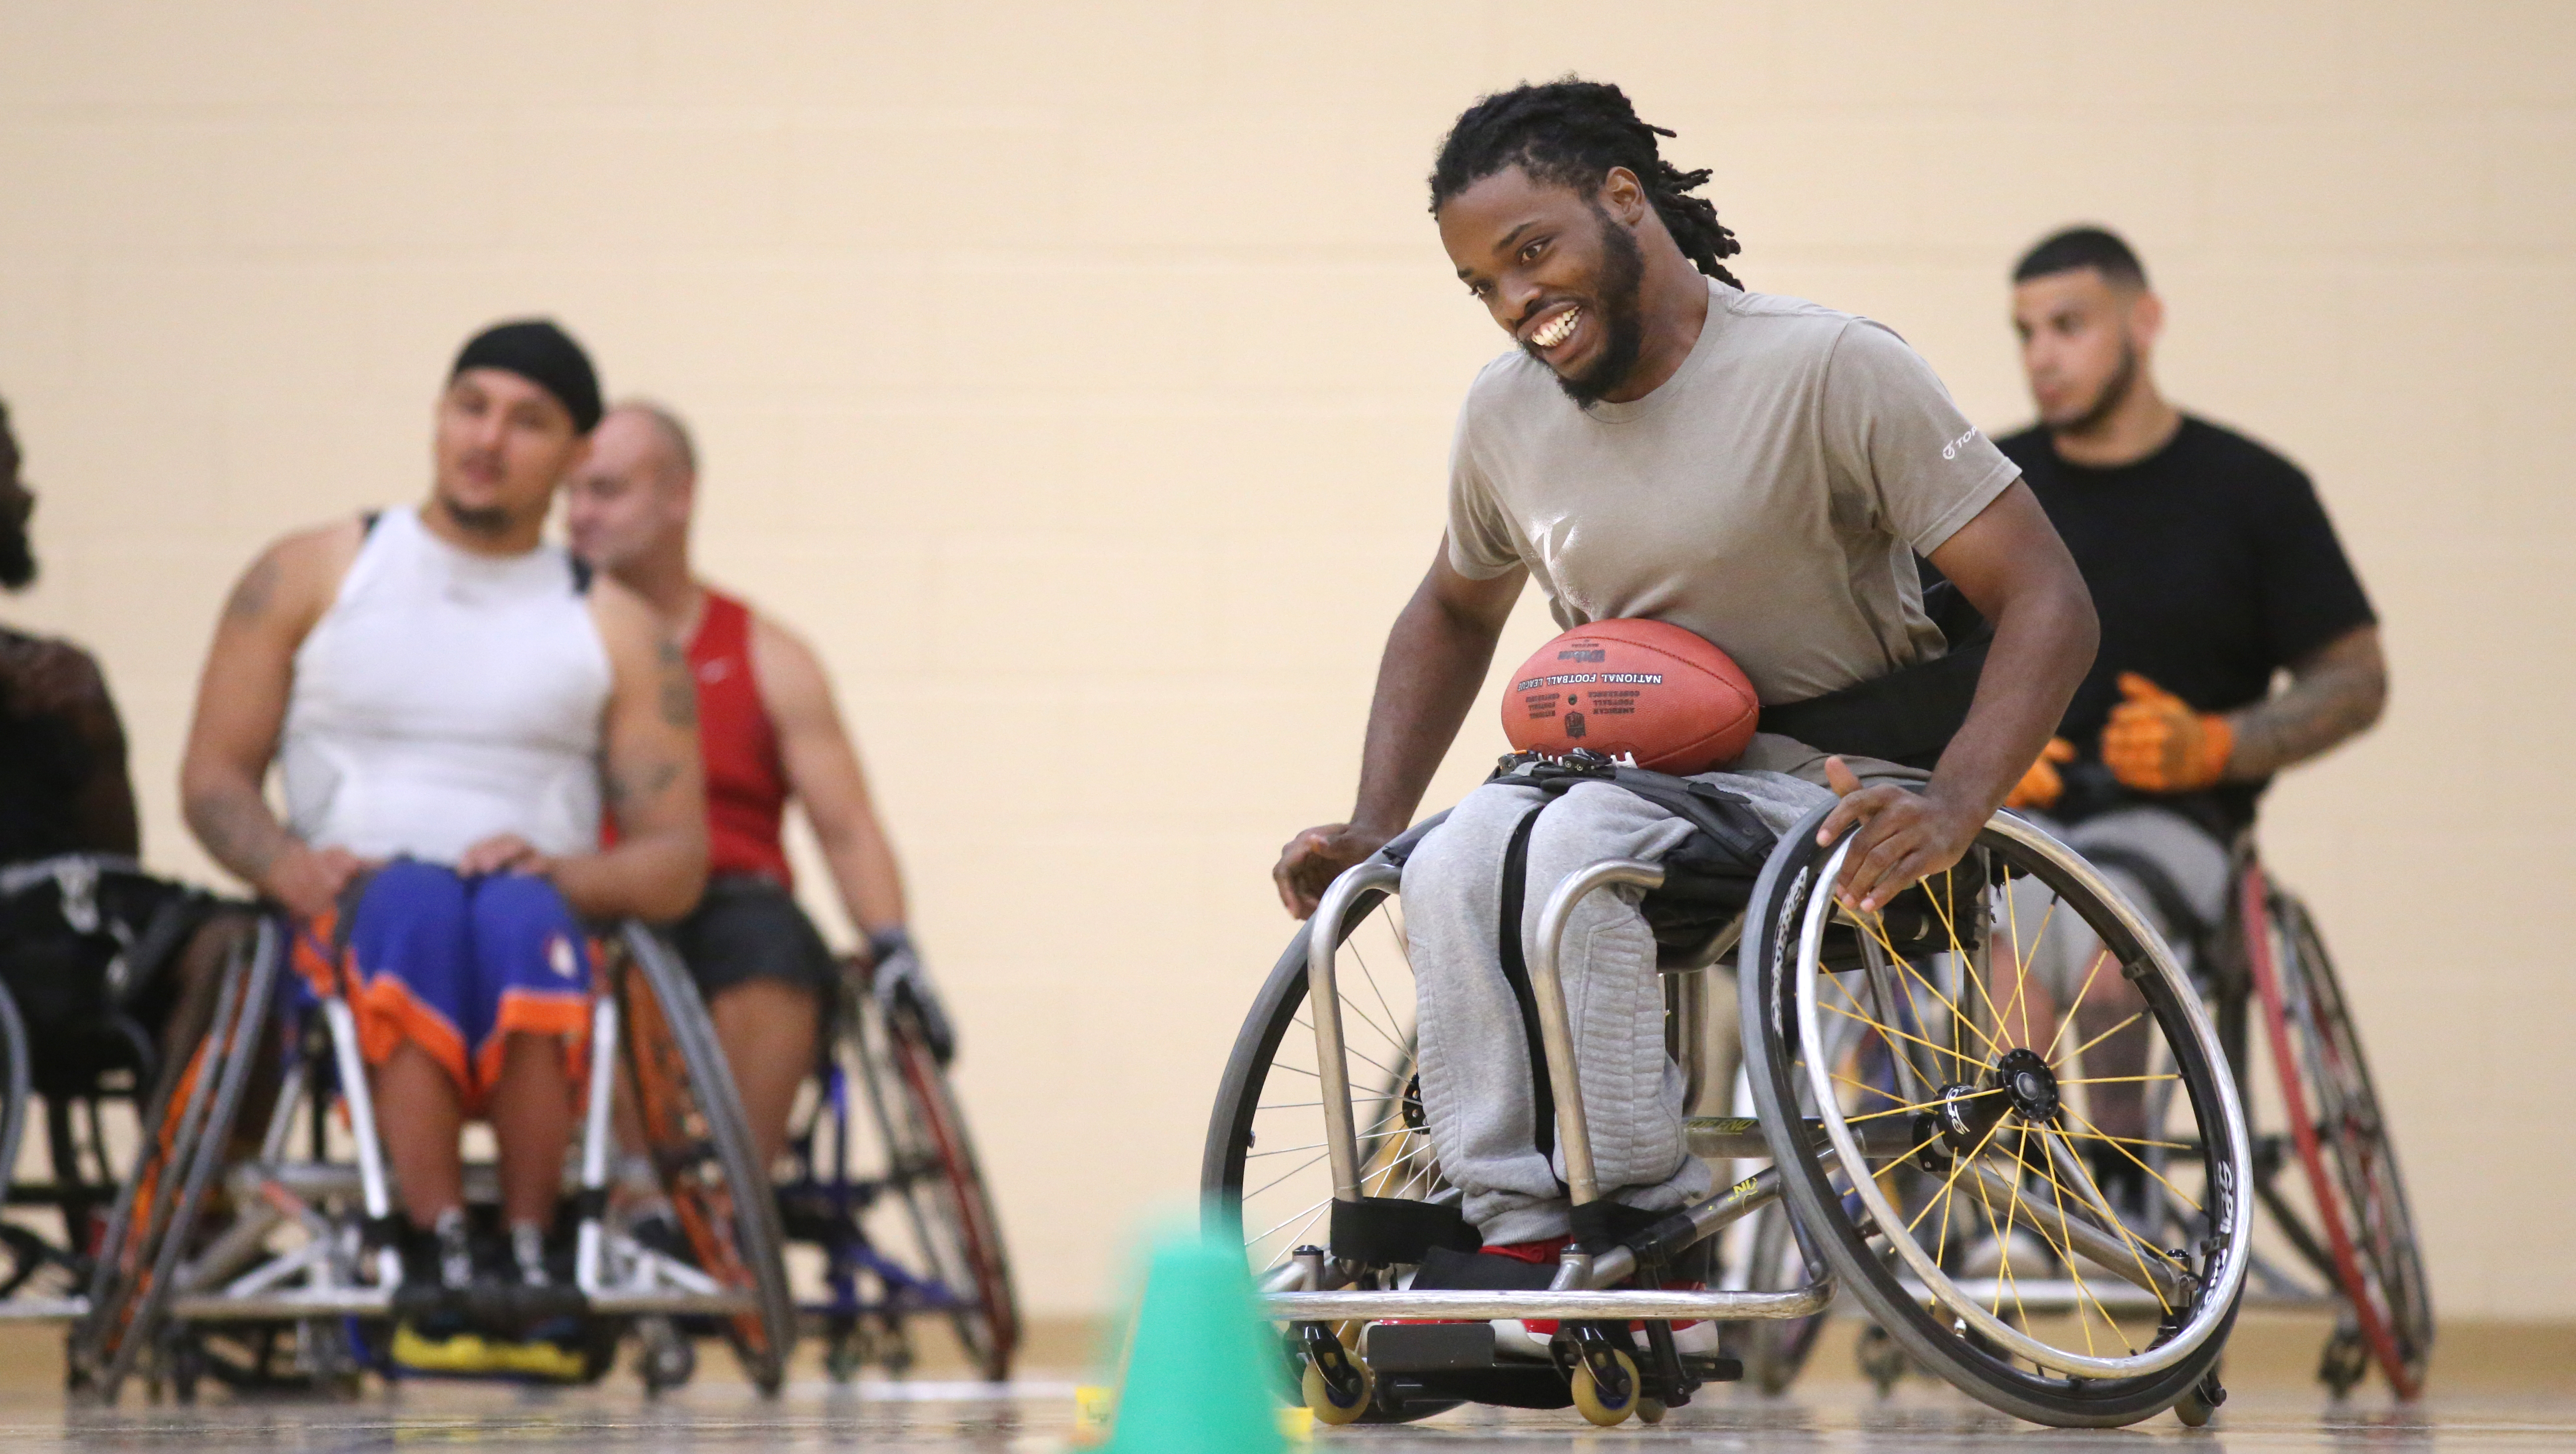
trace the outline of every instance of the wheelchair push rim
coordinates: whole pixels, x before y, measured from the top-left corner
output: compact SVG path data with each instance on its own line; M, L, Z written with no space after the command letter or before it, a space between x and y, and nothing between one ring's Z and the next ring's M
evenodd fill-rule
M2401 1401L2419 1397L2432 1338L2432 1312L2411 1214L2381 1108L2336 976L2312 922L2294 898L2275 892L2258 866L2241 879L2247 954L2294 1147L2305 1175L2329 1273L2344 1298L2361 1341Z
M1858 926L1826 889L1838 877L1851 842L1816 848L1824 808L1783 838L1755 898L1758 976L1745 995L1747 1053L1790 1203L1874 1317L1918 1360L1980 1399L2041 1423L2128 1423L2174 1404L2213 1366L2248 1270L2250 1154L2241 1106L2208 1018L2164 944L2080 858L2014 817L1999 814L1971 852L1999 876L1962 895L1944 875L1940 898L1929 897L1950 962L1964 966L1947 996L1907 956L1931 960L1921 946L1892 943L1883 918ZM1881 998L1895 985L1944 1029L1918 1036L1871 1021L1939 1089L1912 1103L1861 1085L1880 1100L1856 1103L1825 1059L1796 1049L1826 1043L1825 1023L1838 1016L1868 1019L1870 1005L1849 980ZM2071 1029L2105 966L2135 984L2145 1006L2117 1024L2170 1051L2170 1067L2152 1075L2093 1076ZM2030 958L2060 909L2080 918L2095 947L2083 983L2045 1041L2027 1018L2018 1037L2005 1031L2032 976ZM2171 1080L2188 1094L2161 1098L2189 1124L2118 1137L2085 1119L2107 1080ZM2080 1141L2138 1166L2154 1233L2170 1218L2196 1246L2164 1249L2126 1224L2093 1176ZM2033 1307L2013 1270L2015 1240L2035 1231L2072 1295ZM1867 1164L1853 1122L1908 1115L1914 1149L1862 1176L1838 1171ZM2125 1331L2102 1294L2124 1280L2151 1294L2157 1332L2144 1341ZM1831 1165L1783 1131L1782 1106L1801 1094L1814 1100ZM1982 1231L2000 1266L1975 1293L1961 1286L1963 1256ZM2038 926L2017 923L2017 893L2037 883L2054 897ZM1828 965L1826 935L1832 926L1859 937L1861 964ZM2013 989L1989 983L1989 945L2003 934ZM2042 1337L2039 1328L2071 1308L2080 1338ZM1986 934L1959 922L1972 913L1995 920Z
M1000 1227L964 1120L944 1072L917 1023L907 1014L883 1014L864 991L851 994L852 1020L846 1035L888 1156L887 1182L898 1192L916 1248L950 1304L949 1316L960 1342L985 1380L1005 1381L1021 1335L1016 1300Z
M701 1270L729 1290L750 1295L753 1306L725 1321L725 1332L748 1376L766 1394L782 1386L797 1327L786 1282L778 1211L754 1152L732 1077L690 977L650 931L630 925L622 937L623 961L612 982L626 1029L622 1049L638 1119L667 1197Z

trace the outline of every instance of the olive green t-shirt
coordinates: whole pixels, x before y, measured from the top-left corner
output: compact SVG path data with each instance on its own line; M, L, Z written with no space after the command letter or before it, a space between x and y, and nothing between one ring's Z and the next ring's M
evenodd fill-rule
M1670 621L1713 641L1742 666L1764 704L1802 701L1941 654L1944 639L1922 610L1915 552L1930 554L2019 477L2015 466L1960 412L1928 365L1885 326L1798 299L1740 291L1711 280L1708 319L1681 369L1648 396L1629 403L1574 404L1545 365L1517 349L1488 364L1470 389L1453 446L1448 532L1450 564L1467 577L1485 580L1526 565L1564 627L1629 616Z

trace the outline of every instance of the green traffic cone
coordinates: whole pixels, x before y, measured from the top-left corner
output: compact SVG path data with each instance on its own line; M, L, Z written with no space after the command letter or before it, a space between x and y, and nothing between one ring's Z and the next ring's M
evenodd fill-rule
M1278 1350L1260 1313L1241 1248L1194 1237L1163 1242L1152 1254L1105 1454L1280 1454L1286 1446L1278 1424Z

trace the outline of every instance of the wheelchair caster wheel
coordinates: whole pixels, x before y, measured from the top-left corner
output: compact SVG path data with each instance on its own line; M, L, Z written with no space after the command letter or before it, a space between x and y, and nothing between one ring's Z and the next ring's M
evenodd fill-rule
M639 1320L637 1327L641 1344L638 1371L648 1393L654 1396L685 1384L695 1375L696 1353L693 1343L681 1335L667 1318L653 1317Z
M345 1400L357 1397L363 1391L363 1371L343 1324L338 1319L304 1319L296 1324L294 1362L297 1371L317 1394Z
M855 1333L843 1333L833 1336L827 1347L824 1362L827 1375L835 1384L847 1384L854 1380L866 1364L866 1347Z
M1365 1363L1353 1354L1328 1327L1320 1323L1298 1324L1298 1341L1303 1354L1300 1387L1302 1401L1319 1422L1336 1427L1355 1423L1367 1414L1375 1397L1375 1378Z
M188 1406L196 1403L200 1382L205 1372L206 1362L204 1354L191 1338L175 1341L169 1352L169 1378L172 1397L179 1405Z
M1367 1413L1374 1395L1374 1377L1364 1365L1353 1359L1349 1361L1350 1374L1339 1376L1327 1374L1316 1362L1308 1362L1301 1377L1301 1398L1318 1422L1335 1426L1354 1424Z
M2174 1411L2179 1421L2188 1428L2204 1428L2213 1418L2218 1407L2224 1404L2228 1396L2214 1368L2175 1404Z
M1586 1350L1584 1358L1577 1365L1570 1386L1575 1408L1589 1423L1603 1428L1618 1425L1640 1409L1638 1373L1632 1355L1614 1348L1605 1350Z
M2369 1352L2357 1330L2339 1326L2322 1351L2318 1374L2321 1381L2327 1385L2333 1398L2341 1401L2366 1375L2369 1364Z
M1652 1398L1642 1398L1637 1401L1636 1416L1642 1423L1649 1425L1660 1425L1667 1416L1668 1407L1660 1401Z
M1860 1370L1870 1381L1879 1397L1887 1398L1906 1370L1907 1358L1889 1334L1874 1324L1863 1329L1855 1345L1855 1358Z

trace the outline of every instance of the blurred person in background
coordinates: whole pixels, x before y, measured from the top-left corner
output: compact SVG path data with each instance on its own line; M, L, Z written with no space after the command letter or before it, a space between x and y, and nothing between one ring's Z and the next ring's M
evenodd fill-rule
M818 1041L839 971L818 931L793 897L794 879L781 836L788 801L803 807L850 922L865 936L864 954L879 995L911 997L943 1060L954 1041L909 941L900 868L874 812L864 774L820 661L804 640L696 574L689 549L699 470L692 435L675 413L656 405L631 401L609 411L567 490L567 525L575 554L632 591L652 608L666 640L685 653L696 685L707 786L710 878L704 901L672 933L702 990L764 1160L780 1155L798 1088L818 1063Z
M542 1286L568 1275L550 1242L574 1118L573 1043L587 1030L591 982L583 918L674 919L696 902L705 874L705 816L695 735L695 692L645 603L540 538L559 484L582 460L603 410L588 356L550 321L499 324L469 341L452 364L434 410L432 489L426 502L326 524L281 538L256 559L228 600L207 657L181 778L186 817L210 854L302 922L296 961L318 992L343 992L357 1016L384 1144L408 1219L406 1280L432 1291L431 1312L396 1329L394 1359L414 1369L579 1377L584 1359L565 1333L501 1340L473 1323L468 1285ZM506 1248L475 1238L465 1214L459 1134L469 1113L489 1120L498 1143ZM272 765L284 782L283 816L262 791ZM601 848L603 808L617 827L617 844Z
M0 626L0 863L18 863L67 853L140 854L137 812L127 772L127 740L98 661L75 644ZM0 404L0 588L15 593L30 587L38 572L28 528L37 498L21 478L23 459L4 404Z
M2112 878L2188 962L2195 942L2224 916L2232 842L2255 822L2257 803L2274 775L2351 739L2380 718L2388 686L2376 615L2308 479L2295 465L2244 435L2175 408L2158 389L2153 366L2165 313L2134 250L2109 230L2084 225L2057 232L2028 251L2013 269L2012 316L2039 421L1998 443L2020 470L2083 573L2101 623L2101 647L2053 739L2008 802L2056 817L2068 843ZM2144 1005L2121 975L2101 975L2083 992L2090 941L2051 954L2047 981L2061 1007L2080 996L2083 1026L2116 1027ZM2143 1174L2128 1157L2098 1156L2105 1189L2143 1196ZM2098 1114L2109 1132L2135 1135L2145 1113L2136 1095ZM2042 1025L2057 1011L2041 1004L2027 1011Z
M0 896L0 977L33 1030L38 1079L50 1089L76 1089L82 1073L122 1060L122 1038L107 1018L121 1012L158 1038L165 1061L201 1027L224 953L250 924L246 916L225 914L210 894L141 874L139 826L121 718L97 659L72 643L0 626L0 864L23 870ZM39 574L29 527L37 498L22 478L23 454L0 402L0 590L23 592ZM94 911L65 916L65 894L89 900ZM113 883L101 890L96 875L101 866L113 868ZM52 860L56 873L27 867Z

